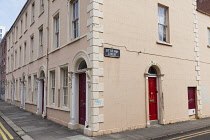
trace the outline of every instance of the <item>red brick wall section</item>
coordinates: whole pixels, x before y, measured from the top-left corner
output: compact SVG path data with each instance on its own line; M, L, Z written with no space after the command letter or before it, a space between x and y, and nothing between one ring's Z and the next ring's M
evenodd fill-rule
M210 0L197 0L197 8L198 10L208 14L210 14Z

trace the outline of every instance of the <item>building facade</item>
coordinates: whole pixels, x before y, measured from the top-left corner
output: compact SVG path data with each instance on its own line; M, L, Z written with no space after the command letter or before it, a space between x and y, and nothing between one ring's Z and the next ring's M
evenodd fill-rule
M6 59L7 57L6 56L7 50L6 46L7 48L7 41L6 34L5 36L0 43L0 99L5 100L5 87L7 82L6 81Z
M137 128L148 127L155 124L165 124L210 116L210 83L208 70L210 69L210 58L208 53L210 44L209 16L197 10L197 0L182 0L170 1L166 0L148 1L140 1L132 0L128 1L96 0L83 1L79 0L28 0L10 30L7 35L7 82L6 101L22 108L74 129L83 129L85 134L92 136L118 132Z
M3 38L6 32L6 30L5 26L0 26L0 43Z

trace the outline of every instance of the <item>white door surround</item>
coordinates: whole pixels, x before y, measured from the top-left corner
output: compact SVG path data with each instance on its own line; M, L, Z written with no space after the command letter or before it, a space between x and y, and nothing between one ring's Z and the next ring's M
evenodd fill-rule
M37 112L35 112L39 115L42 115L43 118L45 118L47 114L46 113L46 98L47 94L46 96L47 85L45 73L45 67L43 66L41 67L40 68L40 69L37 76L38 76L37 81L38 79L38 89L37 104ZM43 110L42 108L43 105Z
M70 102L71 100L70 109L71 109L70 114L70 121L68 125L69 128L72 129L76 129L83 128L79 123L79 74L86 73L86 113L84 129L84 133L89 132L91 132L91 126L90 122L91 118L90 111L91 111L90 100L91 102L90 96L89 96L91 92L90 87L91 89L91 78L90 74L92 69L91 66L91 64L89 60L89 57L86 52L82 51L80 51L74 58L72 64L70 68L69 82L70 92ZM87 68L81 69L79 69L79 65L83 63L85 60Z

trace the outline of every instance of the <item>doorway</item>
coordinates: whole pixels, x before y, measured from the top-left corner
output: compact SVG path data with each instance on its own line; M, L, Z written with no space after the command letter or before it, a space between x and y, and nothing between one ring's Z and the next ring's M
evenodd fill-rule
M85 125L86 113L86 73L81 73L83 74L79 74L79 124L84 125Z
M158 114L158 89L157 85L158 81L157 77L157 73L156 69L152 66L151 68L150 66L148 73L149 73L148 80L148 98L149 102L148 100L149 106L149 116L150 124L157 124L158 122L159 117Z
M189 116L191 116L191 117L196 115L196 93L195 95L196 88L194 87L188 87L188 108Z
M149 117L151 121L158 120L158 112L157 97L157 81L156 77L149 77L148 82L149 80Z

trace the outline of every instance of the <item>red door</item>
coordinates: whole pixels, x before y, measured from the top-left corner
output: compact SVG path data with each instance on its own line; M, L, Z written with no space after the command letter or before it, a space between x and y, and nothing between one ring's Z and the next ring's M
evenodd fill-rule
M79 74L79 124L85 125L86 111L86 75L85 73L83 74Z
M195 110L196 106L195 101L195 88L193 87L189 87L188 90L188 104L189 110L194 111L190 114L192 115L195 114Z
M157 99L157 89L156 78L150 77L149 78L149 114L150 120L157 120L158 118L158 114Z

